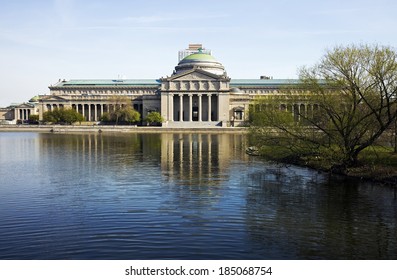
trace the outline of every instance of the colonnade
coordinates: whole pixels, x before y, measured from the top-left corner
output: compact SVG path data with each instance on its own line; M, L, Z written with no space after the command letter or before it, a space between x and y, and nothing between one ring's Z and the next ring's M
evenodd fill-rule
M99 121L101 117L105 112L109 113L114 111L117 107L124 106L126 105L122 104L113 104L105 103L107 104L78 103L72 103L71 105L57 104L47 104L46 107L47 111L53 111L54 109L58 109L65 108L66 106L70 107L74 110L82 115L86 121Z
M198 122L205 121L218 121L219 118L218 113L218 95L214 93L196 94L184 94L170 94L168 97L169 99L168 103L169 105L168 109L169 113L170 121L177 121L181 122L185 121L189 122L198 121Z
M16 109L16 114L15 119L20 120L29 120L29 116L32 114L31 110L33 110L28 108L26 109Z
M302 119L300 118L312 117L315 112L319 110L319 106L318 104L314 104L303 102L301 103L297 102L299 103L287 104L283 103L279 105L279 109L287 112L291 112L292 115L296 121L300 121ZM274 104L257 104L259 105L254 105L253 110L256 111L267 110L272 109L274 108Z

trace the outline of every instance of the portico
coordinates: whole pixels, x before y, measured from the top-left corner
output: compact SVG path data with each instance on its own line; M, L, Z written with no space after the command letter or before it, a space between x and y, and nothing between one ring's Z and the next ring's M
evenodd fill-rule
M215 93L210 93L204 94L200 93L194 94L195 93L188 94L178 93L176 94L171 94L168 96L170 104L170 109L169 107L170 115L169 121L190 122L215 121L219 120L217 112L218 100L218 95Z
M169 127L178 126L189 126L188 123L193 123L199 127L201 122L205 125L222 125L222 121L227 121L228 114L229 92L229 86L230 78L227 77L222 65L209 55L200 53L191 55L182 60L175 68L175 70L171 76L161 79L161 97L162 115L165 120L165 125Z

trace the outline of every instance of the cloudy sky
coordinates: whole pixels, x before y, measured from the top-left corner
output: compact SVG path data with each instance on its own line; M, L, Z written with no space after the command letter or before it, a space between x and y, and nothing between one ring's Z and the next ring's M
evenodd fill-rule
M397 1L393 0L326 0L322 1L308 0L293 1L289 0L199 0L195 1L159 0L30 0L0 0L0 106L7 106L14 102L23 102L38 94L49 94L48 86L60 79L112 79L122 75L127 78L157 78L170 75L177 62L177 51L187 47L189 43L201 43L207 48L212 50L215 57L222 62L231 78L257 78L261 75L268 75L277 78L296 78L298 67L315 64L327 48L354 43L374 43L397 47Z

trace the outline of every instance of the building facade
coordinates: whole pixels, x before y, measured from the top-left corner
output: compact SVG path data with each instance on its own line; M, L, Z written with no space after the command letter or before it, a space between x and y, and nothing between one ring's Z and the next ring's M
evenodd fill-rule
M15 112L15 117L19 119L24 118L34 111L42 119L44 112L53 110L57 108L71 108L82 114L87 122L99 122L105 112L111 113L118 106L121 99L125 100L145 118L148 113L155 111L160 112L164 120L162 126L167 127L189 127L193 128L239 126L245 125L248 119L249 106L255 98L261 96L274 95L278 93L281 87L295 83L297 80L274 79L264 76L257 79L232 79L228 76L224 66L209 53L205 53L195 45L191 53L179 61L171 75L157 79L70 80L60 80L49 87L50 93L36 97L33 110L28 112L28 108L18 108ZM306 110L307 105L303 102L291 105L291 111Z

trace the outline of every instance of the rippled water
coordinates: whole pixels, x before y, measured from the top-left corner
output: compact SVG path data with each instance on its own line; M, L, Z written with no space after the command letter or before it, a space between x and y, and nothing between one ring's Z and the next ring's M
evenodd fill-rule
M246 140L243 135L157 134L80 134L0 133L0 259L397 259L397 202L395 189L328 176L305 168L278 166L247 156L244 152Z

